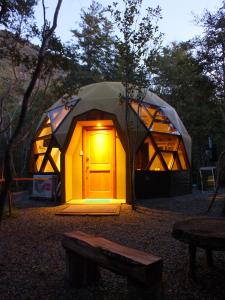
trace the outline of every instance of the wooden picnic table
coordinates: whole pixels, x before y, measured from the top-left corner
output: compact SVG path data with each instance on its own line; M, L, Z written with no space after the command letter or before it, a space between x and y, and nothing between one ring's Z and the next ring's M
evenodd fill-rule
M213 250L220 251L225 251L225 218L199 217L194 218L190 218L183 221L178 222L174 224L172 232L172 236L176 239L189 245L189 274L192 278L196 278L196 254L197 248L205 249L206 253L207 263L209 267L213 266L213 259L212 252Z

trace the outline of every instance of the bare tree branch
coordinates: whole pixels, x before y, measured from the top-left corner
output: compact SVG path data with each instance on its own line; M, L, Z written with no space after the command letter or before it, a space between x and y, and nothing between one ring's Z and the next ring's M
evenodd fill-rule
M46 21L46 11L45 2L46 1L42 0L43 15L43 25L42 38L44 33L45 33L46 29L47 22Z
M5 150L4 161L4 177L5 181L2 187L0 195L0 222L3 216L7 195L11 185L13 179L12 177L11 162L12 148L15 141L18 136L19 135L24 124L29 102L31 96L36 83L41 72L44 61L46 48L47 48L49 41L53 34L57 26L57 22L58 16L62 2L62 0L58 0L56 8L54 14L52 26L49 29L44 26L45 32L43 30L41 47L40 47L38 55L37 63L33 73L29 84L24 94L20 113L18 121L15 129L9 141Z

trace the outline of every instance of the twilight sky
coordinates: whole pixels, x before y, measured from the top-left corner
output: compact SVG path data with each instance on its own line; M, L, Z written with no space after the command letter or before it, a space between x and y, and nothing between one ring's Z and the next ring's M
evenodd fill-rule
M222 5L222 0L143 0L143 2L145 7L149 6L154 7L158 5L161 7L163 19L160 21L159 26L160 31L165 34L164 39L164 45L174 41L185 41L197 35L201 34L202 29L199 27L193 24L193 15L201 15L205 9L212 11L214 11ZM59 17L58 26L56 32L61 38L64 43L71 39L71 35L70 30L77 27L80 19L80 9L89 7L91 0L63 0L63 2ZM46 0L46 5L48 8L47 15L50 21L52 19L52 13L56 4L56 0ZM36 12L37 20L42 24L42 10L40 4ZM102 5L106 6L113 2L112 0L98 0ZM113 0L121 4L122 0Z

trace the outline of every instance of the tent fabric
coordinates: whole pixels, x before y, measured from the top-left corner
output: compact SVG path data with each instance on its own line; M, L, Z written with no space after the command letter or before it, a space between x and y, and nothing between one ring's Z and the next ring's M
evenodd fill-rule
M125 102L122 100L125 95L125 89L122 83L118 82L102 82L88 85L81 88L76 96L71 97L71 102L75 99L79 99L79 101L66 116L65 118L55 131L54 135L61 147L65 144L66 137L72 121L74 117L78 116L88 111L96 109L115 115L122 129L126 130L125 109ZM191 139L185 127L174 108L154 93L150 91L146 91L143 101L160 109L170 121L182 137L186 150L189 161L191 161ZM136 137L135 148L138 147L139 142L144 139L147 129L139 119L138 121L138 117L130 108L131 113L130 113L132 121L138 123L133 128ZM56 108L64 103L64 99L60 99L45 112L45 116L51 110ZM132 97L133 98L137 97L137 91L134 91Z

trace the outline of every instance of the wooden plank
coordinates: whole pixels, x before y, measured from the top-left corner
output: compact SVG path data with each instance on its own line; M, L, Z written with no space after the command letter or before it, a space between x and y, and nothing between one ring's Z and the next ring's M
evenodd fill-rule
M68 214L75 215L119 215L120 211L121 205L120 203L116 203L110 204L112 203L107 203L107 205L105 204L71 204L64 208L59 212L55 214L60 215L66 215Z
M96 263L84 258L83 256L77 255L79 254L74 255L73 251L66 249L66 279L69 283L70 285L74 287L79 288L94 284L100 279L100 274L99 269Z
M100 237L94 236L89 235L82 232L76 231L77 232L68 233L64 234L64 238L62 242L63 246L67 249L71 250L80 255L94 261L101 266L120 274L125 275L144 284L148 285L161 280L162 274L162 259L153 255L134 249L129 248L105 239Z

